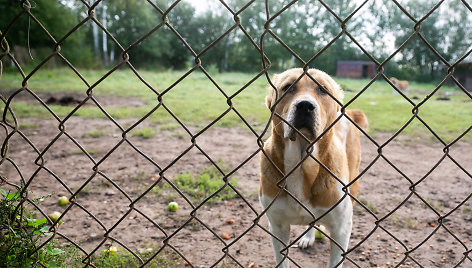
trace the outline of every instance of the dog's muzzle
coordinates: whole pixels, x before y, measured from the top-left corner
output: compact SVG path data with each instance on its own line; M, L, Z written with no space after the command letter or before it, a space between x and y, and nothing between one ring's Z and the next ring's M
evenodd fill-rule
M299 101L295 106L295 112L293 120L293 127L300 131L306 130L307 134L313 135L314 127L314 115L315 107L313 103L309 101ZM295 131L292 131L290 138L291 140L295 140Z

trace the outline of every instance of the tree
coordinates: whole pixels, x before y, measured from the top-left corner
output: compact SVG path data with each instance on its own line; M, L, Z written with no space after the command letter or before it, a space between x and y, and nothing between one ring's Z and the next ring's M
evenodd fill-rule
M23 14L12 26L6 34L6 38L10 46L13 50L28 47L37 54L35 57L36 63L42 60L48 55L54 52L54 43L33 19L30 19L27 14ZM44 0L36 0L32 3L31 12L33 15L53 37L57 42L74 27L78 22L78 15L76 10L65 5L60 2ZM83 31L77 31L69 36L61 46L61 54L74 64L81 65L85 64L90 61L91 54L87 52ZM0 0L0 28L3 32L5 28L17 14L19 14L22 10L20 1ZM19 64L32 63L32 61L21 55L15 55L22 59Z

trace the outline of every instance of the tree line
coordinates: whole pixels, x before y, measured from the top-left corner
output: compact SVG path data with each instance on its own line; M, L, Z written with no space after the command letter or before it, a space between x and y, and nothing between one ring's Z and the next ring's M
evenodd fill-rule
M318 55L310 65L332 74L336 73L336 62L340 60L370 60L358 46L359 45L381 63L399 47L417 30L445 60L452 62L457 60L471 48L471 17L468 10L460 0L446 1L415 28L415 23L431 10L435 4L428 0L417 0L403 1L402 7L410 16L406 14L392 1L370 1L351 17L344 26L337 18L346 19L359 5L361 1L337 0L326 0L327 8L319 2L309 1L299 1L285 10L267 25L273 34L264 33L267 20L265 1L257 0L237 16L246 33L237 27L216 43L201 56L202 66L224 72L256 72L262 69L261 56L252 42L260 46L262 35L264 51L271 63L272 68L279 70L303 65L300 59L307 61ZM121 46L125 49L162 23L162 15L146 0L115 0L101 2L95 9L94 17L100 25L89 20L69 36L61 46L61 54L75 66L91 68L110 67L122 59ZM88 9L81 1L73 0L31 0L31 14L47 29L48 34L32 19L24 14L9 29L6 38L15 56L21 64L35 65L55 50L48 33L57 41L88 16ZM168 13L167 20L197 55L235 24L234 16L218 0L198 12L189 2L181 1ZM156 70L189 68L195 64L195 59L190 51L170 28L164 25L158 29L129 51L130 62L137 68L147 68ZM447 71L436 53L431 50L419 36L414 36L386 66L387 75L422 81L441 78ZM4 31L11 21L21 10L21 0L0 0L0 24L0 31ZM279 0L270 0L268 8L271 16L283 8L289 1ZM247 4L247 0L227 0L226 4L236 12ZM155 0L151 2L165 12L175 1ZM62 60L56 57L48 64L53 67L63 65ZM298 55L293 55L281 43L282 42ZM100 27L106 28L111 35L106 34Z

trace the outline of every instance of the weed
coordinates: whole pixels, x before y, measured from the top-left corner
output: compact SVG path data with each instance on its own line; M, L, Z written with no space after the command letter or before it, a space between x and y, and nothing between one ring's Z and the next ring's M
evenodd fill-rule
M154 130L151 128L145 128L138 130L134 130L130 132L130 135L134 136L138 136L147 139L153 137L155 134Z
M191 231L198 231L202 230L202 226L198 221L194 220L192 221L188 224L188 228L189 227Z
M93 130L89 131L85 133L84 134L85 137L91 137L96 138L107 135L107 132L99 130Z
M466 214L471 215L472 217L472 208L465 207L463 210L463 213Z
M148 178L152 176L150 174L143 171L140 171L140 172L136 174L131 176L130 179L133 180L143 180Z
M409 214L401 215L394 215L391 219L391 221L393 224L402 228L413 229L417 229L419 225L419 222L415 219L414 219L413 215L408 213Z
M36 261L31 258L36 258L49 267L55 267L60 254L65 253L61 250L54 247L54 244L50 243L45 247L40 249L33 255L39 242L38 241L44 236L50 236L53 234L49 232L49 227L47 226L48 220L45 218L38 219L36 215L25 207L20 205L25 203L19 192L21 191L8 193L4 190L0 188L0 263L8 264L8 267L30 267ZM37 202L44 198L39 198L35 201Z
M222 175L214 166L204 169L197 173L188 172L188 171L180 173L174 176L173 182L177 188L183 192L194 202L200 202L219 190L225 185ZM228 185L208 201L210 203L215 203L221 200L227 200L237 198L237 195ZM163 186L158 186L152 191L156 194L166 194L170 191L162 191L165 190L171 190L172 187L165 183ZM232 178L228 180L232 186L237 187L237 178ZM226 172L228 170L220 160L217 164ZM165 198L166 200L170 200L169 198Z
M83 187L80 191L80 192L77 193L77 197L81 196L85 196L93 193L92 191L92 187L90 183L89 183Z
M366 206L369 210L375 214L378 212L376 207L370 202L366 199L362 198L359 198L359 201L365 205L363 206Z
M433 201L429 199L426 199L427 203L437 211L440 212L440 213L445 211L445 207L441 203L437 201ZM430 209L425 203L421 202L421 206L424 208Z
M53 239L52 241L45 245L39 252L39 262L46 263L48 267L82 267L81 256L79 252L78 248L70 244L61 248L62 247L56 247L56 243Z

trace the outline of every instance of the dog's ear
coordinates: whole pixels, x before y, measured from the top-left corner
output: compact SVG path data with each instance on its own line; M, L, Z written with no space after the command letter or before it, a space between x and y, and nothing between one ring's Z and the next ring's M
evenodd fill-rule
M335 81L333 79L334 89L333 91L334 95L333 95L339 102L343 103L344 96L344 92L340 85ZM337 104L337 112L339 112L341 108L341 106Z
M265 103L267 108L270 109L271 109L272 105L272 100L273 98L271 93L269 91L269 93L265 98Z
M268 93L265 98L265 103L268 109L272 109L272 105L275 99L276 93L274 88L269 84L267 88L268 89ZM271 80L271 82L275 87L277 83L277 74L274 74Z

